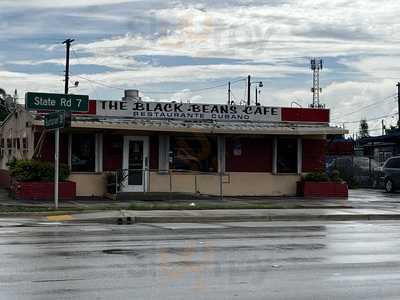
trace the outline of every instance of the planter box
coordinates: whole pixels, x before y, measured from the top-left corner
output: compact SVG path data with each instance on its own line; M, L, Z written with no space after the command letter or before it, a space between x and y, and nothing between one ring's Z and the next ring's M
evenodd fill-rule
M13 181L11 188L12 193L16 199L31 200L54 200L54 182L27 182ZM70 200L76 198L76 183L71 181L67 181L63 182L59 182L59 200Z
M304 197L309 198L348 198L348 188L346 183L334 182L313 182L301 181L297 183L297 194Z

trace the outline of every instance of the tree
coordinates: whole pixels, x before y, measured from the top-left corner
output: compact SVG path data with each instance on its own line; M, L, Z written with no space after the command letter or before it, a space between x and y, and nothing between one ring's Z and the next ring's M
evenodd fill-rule
M359 136L360 138L364 138L369 136L369 127L366 119L362 119L360 122L359 131Z
M17 96L17 92L15 91L14 97L8 94L7 94L5 90L0 88L0 121L3 121L9 114L9 113L15 109L15 101Z

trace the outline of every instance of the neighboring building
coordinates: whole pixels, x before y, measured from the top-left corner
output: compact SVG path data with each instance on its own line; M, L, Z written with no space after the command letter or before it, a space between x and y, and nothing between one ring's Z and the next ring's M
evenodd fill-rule
M343 156L354 155L355 151L355 149L354 140L350 139L346 139L342 136L338 137L334 137L328 140L327 145L327 155L330 156Z
M226 105L146 102L140 101L138 97L129 97L122 101L90 101L88 114L73 114L72 127L62 131L60 139L60 161L70 166L72 172L69 179L77 183L77 196L103 196L107 191L107 176L117 171L125 176L119 176L122 182L121 192L176 192L218 195L222 191L224 195L268 195L277 196L296 194L296 184L302 173L325 170L325 148L327 135L340 135L347 132L343 129L329 126L329 110L323 109L250 106L230 106ZM6 162L13 158L35 158L54 161L54 133L44 131L43 112L29 112L19 106L16 111L8 117L0 128L1 138L1 168L6 170Z
M396 130L392 130L384 135L364 138L357 141L358 146L360 154L371 158L377 161L381 165L389 158L396 155L400 155L400 131Z

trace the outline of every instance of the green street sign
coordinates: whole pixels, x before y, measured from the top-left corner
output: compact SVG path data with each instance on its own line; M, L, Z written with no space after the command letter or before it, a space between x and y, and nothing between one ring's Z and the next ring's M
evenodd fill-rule
M88 112L89 108L89 97L86 95L63 94L41 93L31 92L27 92L25 96L25 104L27 110L48 110L61 111L84 112Z
M60 111L59 112L55 112L47 114L45 117L44 121L44 125L46 129L52 129L65 128L70 127L71 123L71 112Z

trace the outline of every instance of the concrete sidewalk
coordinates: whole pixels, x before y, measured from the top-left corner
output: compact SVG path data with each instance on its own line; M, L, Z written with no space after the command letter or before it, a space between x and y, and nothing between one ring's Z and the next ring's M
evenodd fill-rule
M192 202L215 203L260 203L283 206L279 210L273 207L266 209L262 207L257 209L218 209L191 210L128 210L129 204L144 202L139 200L125 201L101 200L83 200L60 202L65 212L56 212L46 209L53 206L50 201L19 201L8 198L0 190L0 205L6 206L35 207L43 208L41 212L34 213L26 212L0 214L6 218L17 217L27 217L33 220L49 221L115 223L121 218L126 223L128 216L133 223L177 223L255 221L303 221L326 220L336 221L351 220L395 220L400 219L400 194L389 194L379 190L369 190L362 189L350 191L349 199L320 199L251 197L231 198L225 199L187 200L166 200L165 203L188 203ZM107 210L98 209L103 205L107 206ZM295 209L290 209L295 205ZM54 215L54 213L63 215Z
M371 208L400 209L400 194L388 194L381 190L361 189L356 190L349 190L349 199L307 199L295 197L228 197L223 199L215 198L204 198L195 200L191 199L186 200L182 199L167 199L160 201L141 200L140 198L133 198L129 200L89 199L80 199L72 201L60 201L60 207L69 211L80 210L101 210L105 208L113 210L127 209L132 204L155 203L178 204L195 202L201 204L261 204L270 205L271 209L276 208L296 208L319 209L330 208L334 209ZM5 190L0 189L0 206L11 206L49 208L53 207L53 202L36 200L32 201L17 200L10 198Z
M117 223L119 218L122 222L127 223L127 217L131 218L131 223L199 223L222 222L239 222L262 221L314 221L318 220L337 221L368 220L400 220L400 210L378 209L254 209L232 210L227 209L223 210L205 210L153 211L112 211L88 213L70 214L54 216L49 216L45 218L48 221L61 222L59 221L81 222L104 223Z

